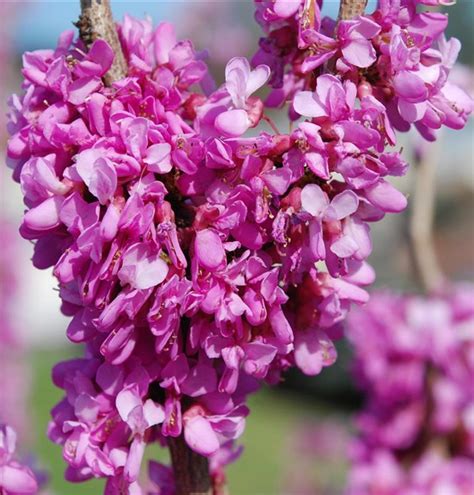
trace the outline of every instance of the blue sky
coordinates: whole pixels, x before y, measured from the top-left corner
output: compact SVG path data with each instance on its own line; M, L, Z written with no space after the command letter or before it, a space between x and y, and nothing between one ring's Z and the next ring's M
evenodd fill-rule
M72 22L78 19L80 9L78 0L62 0L48 1L37 0L33 1L21 1L20 18L14 23L13 38L17 50L21 52L38 48L46 48L54 46L59 35L63 30L73 28ZM148 2L134 1L112 0L115 19L121 19L126 12L137 17L141 17L145 14L149 14L156 20L175 20L181 9L182 2L161 1L157 0Z
M12 26L12 36L16 47L19 52L41 48L53 47L59 35L63 30L72 28L72 21L78 20L80 0L13 0L18 6L16 13L18 17ZM111 0L115 18L120 20L126 12L139 18L148 13L156 22L167 20L179 23L180 17L186 13L186 5L202 2L219 4L231 2L252 13L254 8L252 0L151 0L147 1L127 0ZM472 20L474 11L474 0L458 0L458 4L455 8L465 12L468 18ZM324 0L324 13L334 15L339 5L339 0ZM369 0L367 11L372 12L377 0ZM0 0L1 3L10 0Z
M80 0L30 0L26 1L16 0L17 4L22 6L18 10L20 15L18 21L14 23L13 34L14 44L19 52L41 48L48 48L54 46L59 35L63 30L72 28L72 21L78 20ZM198 3L203 0L159 0L147 1L125 0L112 0L113 11L116 19L121 19L126 12L139 18L148 13L157 22L161 20L179 21L180 16L184 14L186 5ZM204 0L210 3L222 3L231 2L239 4L240 8L253 13L254 8L252 0ZM332 14L337 10L340 0L326 0L325 7ZM375 3L375 0L370 0L370 3Z

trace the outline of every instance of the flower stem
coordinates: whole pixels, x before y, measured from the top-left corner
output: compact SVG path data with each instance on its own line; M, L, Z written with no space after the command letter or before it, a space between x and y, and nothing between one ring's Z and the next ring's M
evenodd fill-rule
M169 445L176 486L176 495L210 495L212 492L211 479L209 473L208 459L191 450L187 445L183 435L176 438L169 437Z
M110 45L114 53L114 60L110 69L104 77L105 84L109 86L114 82L126 76L127 72L127 65L120 43L115 24L113 18L109 0L80 0L81 8L81 14L76 25L79 30L80 37L88 49L96 39L102 39Z
M280 135L281 133L276 125L272 119L268 116L264 114L262 117L262 121L263 120L269 124L269 125L275 133L275 134Z

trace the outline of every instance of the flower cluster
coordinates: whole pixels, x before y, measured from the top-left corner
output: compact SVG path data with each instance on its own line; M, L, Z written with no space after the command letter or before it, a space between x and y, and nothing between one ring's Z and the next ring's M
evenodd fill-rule
M244 398L263 380L277 384L283 371L294 365L313 376L337 359L333 341L342 334L342 325L351 304L368 302L365 288L375 276L366 260L372 250L368 223L404 209L407 199L386 180L388 176L404 175L407 166L398 152L384 149L395 142L390 109L374 95L358 92L359 82L325 73L318 78L314 93L301 92L294 98L295 111L309 118L287 134L260 132L252 137L244 134L267 119L262 100L254 94L275 76L275 62L251 64L244 58L232 58L225 68L225 83L217 88L207 70L204 53L197 52L190 41L177 41L172 25L163 22L154 30L150 21L127 18L118 27L122 48L128 63L128 75L107 88L102 82L115 56L107 42L97 39L88 51L72 32L62 34L56 49L25 53L23 95L11 97L8 158L28 206L20 230L24 237L35 241L33 264L39 268L52 267L59 284L63 312L73 318L66 332L71 341L86 344L86 358L61 364L54 370L55 383L65 391L65 398L54 410L49 437L62 445L69 480L108 477L106 493L140 493L138 475L145 444L183 435L190 448L209 458L215 481L222 478L222 466L239 455L232 442L242 433L248 411ZM275 18L300 12L300 2L271 2ZM153 463L150 477L173 485L167 470Z
M35 475L31 469L17 461L14 456L16 447L16 432L9 426L1 424L0 427L0 490L3 495L33 495L38 493L39 487Z
M381 0L373 13L348 20L334 20L328 17L321 18L320 2L313 0L276 1L256 0L257 10L256 18L268 34L260 42L260 48L254 58L254 63L267 63L272 69L272 81L274 89L267 101L268 106L279 106L289 100L296 101L291 114L300 113L295 96L302 90L313 90L318 83L316 75L329 71L336 73L342 80L354 83L361 98L372 96L385 107L391 124L400 131L406 131L413 124L426 139L435 140L435 130L443 126L458 130L465 125L467 117L472 110L472 100L457 86L448 80L448 76L457 58L461 45L457 39L446 40L444 33L449 19L445 13L416 9L418 5L433 7L444 6L454 2L442 0ZM309 106L309 93L303 97Z
M474 400L471 392L474 369L474 309L472 305L474 290L472 284L454 287L451 293L428 298L413 296L400 296L387 292L374 295L364 311L355 311L349 318L348 334L355 350L355 374L367 398L365 407L356 420L361 434L354 447L354 461L348 491L349 495L363 495L374 493L387 495L447 493L455 495L465 495L472 490L474 466Z

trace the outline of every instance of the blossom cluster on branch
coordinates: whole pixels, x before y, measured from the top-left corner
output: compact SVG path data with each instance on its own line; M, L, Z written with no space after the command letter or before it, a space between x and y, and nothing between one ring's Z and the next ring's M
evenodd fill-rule
M23 61L23 95L11 97L8 156L28 208L21 224L21 235L35 241L33 264L38 268L52 267L59 284L63 312L72 318L66 333L71 341L86 344L85 358L58 364L53 372L54 383L65 391L65 397L53 410L49 436L62 446L69 480L80 481L95 477L107 477L106 494L143 493L138 481L145 445L183 435L188 447L209 459L215 483L223 479L222 466L239 455L232 442L244 431L247 395L257 389L261 381L277 384L283 371L295 365L308 375L316 375L337 359L333 341L342 334L342 325L351 304L368 302L366 287L375 277L366 260L372 250L368 224L405 208L407 199L388 182L386 177L403 175L407 167L399 152L385 149L395 143L396 118L430 129L436 113L440 124L461 126L470 110L468 100L452 105L446 80L458 44L441 36L446 23L438 17L421 17L406 5L407 16L397 17L392 12L397 2L385 2L376 15L338 23L336 45L322 67L313 64L305 76L296 61L310 55L310 45L302 50L300 40L324 35L317 3L275 2L257 4L257 14L269 29L282 24L287 38L270 32L274 49L256 55L254 69L245 58L233 58L226 66L225 83L216 89L201 53L187 40L177 40L172 25L127 17L117 26L129 74L109 87L102 82L115 56L107 42L97 39L87 51L71 30L62 34L56 49L25 53ZM295 94L292 113L307 117L288 133L260 131L250 138L246 131L268 121L263 101L253 94L270 81L275 85L289 78L294 82L279 89L287 100ZM173 492L172 474L154 462L149 476ZM409 26L428 23L428 37L421 37ZM339 47L341 34L355 40L349 51Z
M448 15L440 12L420 10L419 6L440 7L454 4L450 0L380 0L374 12L351 20L335 20L328 17L321 18L321 2L315 0L273 1L257 1L257 20L269 34L260 40L260 48L252 62L268 64L272 69L271 83L274 89L267 99L267 105L277 107L289 100L295 101L289 116L296 118L298 114L314 117L321 116L320 99L305 90L312 91L318 75L329 70L337 74L341 80L354 82L360 99L374 98L384 106L391 126L400 131L408 131L412 125L428 140L434 140L436 130L444 126L454 129L462 129L472 109L472 100L464 91L447 79L462 45L456 38L446 40L444 33L448 23ZM383 129L385 123L382 119L379 126Z
M361 311L357 310L350 315L347 333L355 352L355 375L366 397L366 404L356 420L361 435L353 446L353 464L348 483L348 495L365 495L375 493L382 495L402 495L443 493L455 495L465 495L471 492L474 480L474 399L472 393L472 378L474 374L474 286L467 284L452 287L446 294L428 297L396 295L387 291L372 295L370 303Z

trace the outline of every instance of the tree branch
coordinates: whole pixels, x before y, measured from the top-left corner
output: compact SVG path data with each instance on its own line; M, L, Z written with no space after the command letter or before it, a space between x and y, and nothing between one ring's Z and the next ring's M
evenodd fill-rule
M442 271L439 265L434 246L432 233L435 207L436 160L439 150L435 143L431 143L416 164L416 172L414 192L411 208L411 215L409 229L411 254L416 273L421 286L427 293L432 292L440 287L444 279Z
M169 445L176 486L176 495L211 495L212 491L211 481L209 473L208 459L191 450L187 445L183 435L176 438L169 437Z
M126 76L127 72L127 65L120 43L115 24L113 18L109 0L80 0L81 8L81 13L79 20L76 24L79 30L80 37L88 48L97 39L102 39L110 45L114 53L114 60L110 69L104 77L105 84L110 86L114 82Z
M341 0L338 19L341 20L349 20L361 15L363 15L368 2L368 0Z

